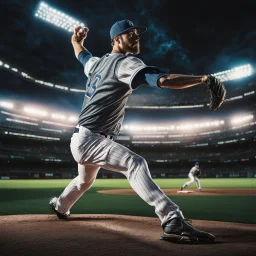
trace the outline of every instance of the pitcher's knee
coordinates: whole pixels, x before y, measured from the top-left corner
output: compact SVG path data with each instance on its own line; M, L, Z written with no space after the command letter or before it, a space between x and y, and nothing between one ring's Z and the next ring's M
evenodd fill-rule
M131 156L130 160L129 161L129 174L139 171L141 172L145 171L143 172L148 172L148 165L146 161L143 157L139 156Z
M143 166L147 166L147 162L146 161L143 157L139 156L132 156L132 161L133 165L141 167Z
M93 184L95 180L95 178L92 178L92 179L85 182L86 181L78 180L76 183L77 190L82 191L84 191L91 187L92 183Z

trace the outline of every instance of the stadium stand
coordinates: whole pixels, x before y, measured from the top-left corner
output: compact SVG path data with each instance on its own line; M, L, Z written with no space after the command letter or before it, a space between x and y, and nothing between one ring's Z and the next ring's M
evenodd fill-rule
M191 165L196 161L200 161L200 167L202 171L202 177L256 177L256 108L255 93L256 89L255 76L237 81L231 81L227 83L228 96L220 112L212 114L207 108L208 95L205 91L200 94L193 89L188 93L173 91L171 96L165 97L162 92L149 96L156 91L147 89L142 92L149 97L141 97L141 93L135 93L129 100L124 123L117 141L144 157L147 161L153 177L186 177ZM26 178L71 178L77 176L77 169L69 148L70 140L73 130L76 125L78 114L64 111L60 113L49 106L39 105L38 109L32 107L27 103L0 98L0 177L13 179ZM99 178L115 178L124 177L117 173L102 169L98 174ZM202 107L188 107L196 104ZM22 81L25 85L32 81ZM155 116L154 121L151 116Z

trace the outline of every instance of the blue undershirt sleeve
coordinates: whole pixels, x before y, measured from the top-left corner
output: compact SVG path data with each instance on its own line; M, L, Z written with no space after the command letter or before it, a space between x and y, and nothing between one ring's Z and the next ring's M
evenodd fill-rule
M92 55L88 50L84 50L80 52L78 56L78 59L82 64L84 67L88 61L92 56Z
M152 87L158 87L158 81L161 77L166 75L166 73L150 74L152 73L145 73L144 76L145 76L145 80L147 84L148 85Z
M147 66L141 70L134 76L131 84L132 88L132 89L136 89L140 86L143 85L147 85L151 87L157 88L161 88L157 85L159 79L162 77L167 75L167 73L157 67L153 67Z

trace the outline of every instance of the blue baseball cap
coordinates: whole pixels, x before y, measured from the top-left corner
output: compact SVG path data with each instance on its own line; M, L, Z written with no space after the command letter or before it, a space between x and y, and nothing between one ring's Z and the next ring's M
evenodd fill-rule
M195 165L199 165L199 162L195 162Z
M138 34L140 34L144 33L147 29L147 27L143 26L136 26L129 20L120 20L122 21L118 21L111 27L110 32L111 41L115 36L117 36L131 29L137 29Z

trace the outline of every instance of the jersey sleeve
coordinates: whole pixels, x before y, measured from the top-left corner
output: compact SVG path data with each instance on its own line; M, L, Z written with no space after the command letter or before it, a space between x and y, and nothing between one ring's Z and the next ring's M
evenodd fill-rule
M90 71L92 67L100 58L98 57L91 57L87 62L84 67L84 72L87 77L88 77Z
M161 70L157 67L151 66L147 66L143 61L138 58L134 56L127 56L127 57L121 60L118 64L116 70L116 75L118 80L124 83L129 84L132 89L136 89L137 88L141 85L145 84L150 86L157 87L157 83L158 79L166 74L165 72Z

